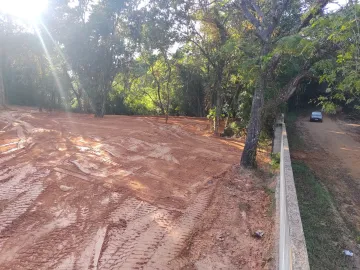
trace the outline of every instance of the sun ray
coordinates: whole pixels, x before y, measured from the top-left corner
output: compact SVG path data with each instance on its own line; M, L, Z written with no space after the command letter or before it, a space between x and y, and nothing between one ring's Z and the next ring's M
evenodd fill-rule
M38 27L34 25L35 31L39 39L46 56L47 60L48 60L50 65L50 69L52 73L55 80L56 85L60 95L63 97L66 97L64 90L61 84L60 80L58 76L53 62L50 54L45 43L40 31Z

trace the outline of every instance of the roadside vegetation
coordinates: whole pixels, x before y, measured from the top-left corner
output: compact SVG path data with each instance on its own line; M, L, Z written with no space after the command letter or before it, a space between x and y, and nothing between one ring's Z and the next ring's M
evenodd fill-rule
M309 259L311 269L328 270L349 269L353 269L351 260L342 253L346 247L344 239L344 226L336 209L336 203L328 189L321 183L327 179L319 179L305 162L301 160L297 160L295 155L292 159L292 165L303 228L305 236ZM290 148L290 152L305 151L305 145L299 130L297 130L295 122L297 118L297 113L289 113L286 118L287 129Z

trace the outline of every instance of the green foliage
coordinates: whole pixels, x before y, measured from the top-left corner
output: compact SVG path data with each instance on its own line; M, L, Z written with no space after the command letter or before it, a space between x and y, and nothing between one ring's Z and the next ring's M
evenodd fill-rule
M330 87L328 91L328 96L319 98L319 105L323 106L323 110L331 113L335 112L337 105L340 105L354 108L356 110L360 101L358 97L360 92L360 61L359 54L360 36L359 29L355 20L355 13L360 14L360 4L355 5L350 5L338 12L330 14L313 22L311 29L309 29L309 36L312 36L313 42L316 47L322 46L330 48L326 54L313 65L313 72L319 76L319 81L327 83Z
M270 164L272 169L275 170L279 169L280 167L280 153L271 153L271 159Z
M238 137L244 136L246 133L247 122L243 121L236 121L231 123L230 126L234 131L234 134Z
M230 137L237 136L235 137L240 137L244 135L245 133L246 127L246 123L239 121L235 121L233 122L232 122L225 128L224 132L224 136Z
M323 111L330 114L335 114L336 112L336 105L330 98L322 96L320 96L317 101L317 105L322 107Z
M211 108L208 113L207 118L211 120L214 120L216 115L216 107L212 108Z
M51 110L54 109L64 109L68 107L70 96L70 86L68 83L67 77L62 68L60 62L56 61L50 63L44 54L40 40L32 34L25 32L18 32L9 35L5 43L2 44L4 50L6 67L3 72L7 101L11 104L34 106ZM48 45L48 51L55 60L57 55L53 48Z

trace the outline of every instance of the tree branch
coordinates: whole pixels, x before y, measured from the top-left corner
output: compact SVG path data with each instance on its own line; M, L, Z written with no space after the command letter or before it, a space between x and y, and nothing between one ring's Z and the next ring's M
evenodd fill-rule
M244 12L244 16L249 20L251 24L253 24L256 29L256 34L263 42L267 42L268 38L269 37L265 36L261 22L252 14L248 8L249 2L249 0L241 0L240 2L240 6L243 12Z
M258 15L261 20L264 20L265 18L264 14L260 8L255 2L251 1L250 0L250 4L253 9Z
M302 29L306 27L310 24L311 19L312 19L318 15L320 14L320 13L330 1L331 0L318 0L318 1L313 8L311 8L308 12L308 14L302 22L298 30L298 32Z
M157 77L156 77L154 69L152 65L151 64L150 70L151 68L151 72L157 85L157 93L159 101L160 108L163 114L165 114L165 112L161 98L161 92L160 94L161 87L160 83Z
M199 43L192 39L189 40L194 43L200 50L203 54L208 60L211 65L215 68L216 67L215 63L214 63L209 55Z
M264 112L267 112L277 107L282 103L287 101L294 93L297 89L298 85L300 84L303 79L318 79L312 75L308 70L304 70L296 76L292 78L288 84L280 90L280 93L275 99L268 101L264 108Z

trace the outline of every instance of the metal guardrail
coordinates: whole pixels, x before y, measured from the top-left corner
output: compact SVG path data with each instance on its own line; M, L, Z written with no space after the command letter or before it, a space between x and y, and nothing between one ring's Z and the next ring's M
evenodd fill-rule
M293 174L292 169L288 142L287 138L286 127L282 118L277 125L281 127L281 137L280 158L280 174L277 194L278 192L278 201L279 233L278 237L279 241L278 246L278 264L277 268L280 270L310 270L305 240L298 204ZM280 138L274 138L278 140Z

